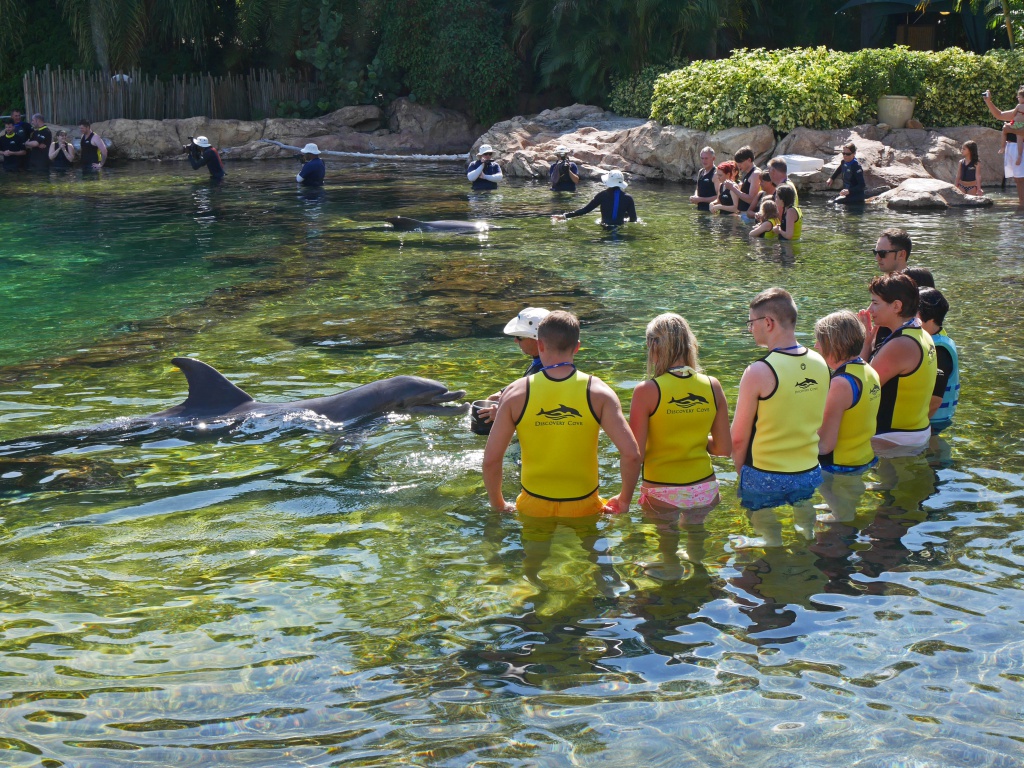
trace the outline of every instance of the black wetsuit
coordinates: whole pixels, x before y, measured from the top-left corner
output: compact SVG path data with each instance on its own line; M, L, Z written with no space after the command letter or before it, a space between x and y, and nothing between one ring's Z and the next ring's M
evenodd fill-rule
M698 172L696 194L699 197L715 197L716 193L714 183L714 176L717 168L713 167L707 172L703 168ZM697 209L703 211L710 211L710 202L702 202L697 204Z
M843 161L832 175L830 181L842 175L844 189L848 190L848 195L837 197L833 202L839 204L857 204L865 202L866 185L862 168L855 157L849 161Z
M24 121L20 121L14 124L14 131L21 141L22 145L28 140L32 133L32 128L30 124ZM26 149L26 155L19 157L19 168L25 171L28 167L28 153Z
M569 174L571 173L578 176L578 168L576 164L567 161L559 160L551 165L549 169L549 179L552 191L559 191L576 192L577 186Z
M743 178L740 188L740 192L745 195L750 192L750 181L754 174L760 175L761 171L754 164ZM739 198L737 206L738 213L743 213L751 208L751 203Z
M722 184L719 191L718 198L718 203L724 206L729 206L733 205L733 198L730 190L723 184Z
M615 226L623 224L627 219L633 223L638 219L633 198L617 187L608 187L600 192L585 206L575 211L566 213L566 219L584 215L600 206L601 212L601 223L607 226Z
M91 130L88 135L83 137L81 141L81 149L80 153L83 170L92 170L92 165L101 163L101 155L99 149L94 145L91 142L95 135Z
M40 146L32 148L28 148L28 169L34 171L48 171L50 164L48 153L49 148L52 141L52 133L48 127L43 126L32 131L29 140L38 142Z
M24 150L24 141L16 132L11 134L4 134L0 135L0 152L5 151L13 151L15 152ZM16 172L22 170L22 162L25 157L21 155L11 156L4 155L3 158L3 171Z
M58 148L51 163L53 169L62 170L67 169L72 167L72 163L60 148Z
M216 148L212 147L202 148L202 154L197 158L196 153L190 153L189 158L192 169L197 170L205 165L209 171L211 179L218 180L222 179L226 174L221 160Z

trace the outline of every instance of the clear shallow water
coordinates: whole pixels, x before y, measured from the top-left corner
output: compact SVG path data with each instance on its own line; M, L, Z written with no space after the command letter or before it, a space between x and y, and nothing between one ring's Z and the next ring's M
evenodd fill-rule
M791 248L746 241L732 221L697 217L685 205L688 188L634 185L643 224L612 237L583 219L553 227L546 215L568 207L535 184L507 185L498 195L467 197L456 166L335 165L323 197L295 193L290 163L229 166L229 183L212 189L176 165L114 169L100 183L69 179L7 197L0 292L9 322L0 350L0 441L149 413L183 400L184 379L167 361L177 354L197 355L263 401L309 398L396 373L420 373L483 396L507 382L526 362L498 333L508 316L526 303L576 307L586 319L580 365L615 385L624 400L643 373L643 326L660 310L683 312L700 337L704 367L721 378L731 402L743 367L758 356L743 328L748 298L766 286L780 284L797 295L804 332L822 313L865 304L877 231L896 223L913 232L916 262L929 266L954 307L946 324L963 351L964 398L955 428L925 456L880 467L850 521L809 527L785 517L783 550L734 551L729 536L752 532L735 499L732 467L717 462L725 499L700 528L647 519L638 511L598 524L606 547L596 566L572 529L556 530L540 571L544 591L523 578L537 558L518 521L489 512L478 471L483 445L459 418L395 415L339 438L304 421L254 419L231 431L185 431L0 448L0 760L12 766L246 765L657 766L706 765L1011 766L1023 755L1024 643L1021 638L1024 470L1021 441L1020 224L1004 197L996 211L920 216L832 211L810 201L803 242ZM499 217L502 228L479 238L382 232L379 218L398 212L418 218ZM605 486L614 486L616 456L601 443ZM506 493L514 493L517 468L506 461Z

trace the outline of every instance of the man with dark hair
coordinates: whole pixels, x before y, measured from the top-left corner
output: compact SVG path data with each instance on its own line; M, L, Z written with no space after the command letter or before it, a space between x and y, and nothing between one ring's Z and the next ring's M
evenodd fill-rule
M491 507L497 511L517 511L526 518L582 518L596 515L603 510L619 513L628 510L640 470L640 451L624 417L617 396L604 381L576 370L574 358L579 349L579 321L572 313L557 311L548 314L538 325L537 345L543 367L536 373L509 384L502 396L484 452L483 475ZM598 496L598 433L603 428L620 453L621 491L606 502ZM514 433L519 437L522 459L521 481L522 491L514 504L505 501L502 491L502 462Z
M949 304L943 294L932 287L919 287L920 300L917 315L923 329L930 334L935 345L937 368L936 380L929 408L929 419L933 435L950 426L959 401L960 383L958 353L955 343L946 333L943 326L946 315L949 309Z
M79 128L82 134L80 154L83 170L99 170L106 164L108 156L106 144L102 139L92 131L90 122L84 118L79 121Z
M797 308L790 294L781 288L769 288L751 300L747 327L758 346L770 349L766 356L748 366L741 379L732 427L733 459L739 475L740 502L751 514L751 522L767 546L781 546L781 526L768 514L752 514L784 505L792 505L806 526L815 514L810 500L822 479L818 461L818 431L822 424L830 374L824 359L816 352L798 344L795 335Z
M730 188L738 203L737 211L741 214L750 209L760 195L760 171L754 163L754 154L752 148L748 146L744 146L733 155L739 171L740 184L730 180L722 183Z
M901 271L907 268L912 246L911 238L905 230L898 228L888 228L882 232L877 241L873 252L876 258L879 270L884 273L892 273Z
M45 123L41 114L37 113L32 116L32 131L28 139L25 143L25 147L28 152L28 170L40 172L49 170L50 162L48 153L52 138L52 133Z
M21 170L23 160L27 153L24 147L24 141L18 134L15 127L15 122L12 117L5 119L5 132L0 137L0 153L3 157L3 168L5 172L16 172Z
M842 147L842 160L825 185L827 189L831 187L836 178L842 176L843 187L838 197L830 201L836 204L861 204L865 203L866 185L863 170L856 157L856 146L852 143L848 143Z

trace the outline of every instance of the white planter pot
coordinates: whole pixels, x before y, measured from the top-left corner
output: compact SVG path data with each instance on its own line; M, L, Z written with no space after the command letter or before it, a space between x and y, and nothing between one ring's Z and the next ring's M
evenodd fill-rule
M912 118L915 104L915 99L909 97L888 95L879 98L877 107L878 119L879 123L885 123L891 127L900 129L905 128L907 122Z

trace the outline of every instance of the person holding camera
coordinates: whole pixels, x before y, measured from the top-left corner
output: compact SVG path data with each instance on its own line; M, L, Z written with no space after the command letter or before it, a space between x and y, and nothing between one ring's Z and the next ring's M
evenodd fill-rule
M569 160L569 151L563 144L555 148L556 161L549 168L549 178L552 191L576 192L579 176L578 166Z
M56 139L50 146L48 150L48 157L51 164L54 169L62 170L71 168L75 158L75 149L73 144L69 141L67 131L62 129L57 132Z
M210 174L211 180L218 181L224 178L226 173L218 151L205 136L198 136L190 139L190 144L182 147L188 154L190 163L194 171L206 165Z
M472 182L472 190L477 191L494 190L498 188L497 182L501 180L503 176L500 166L493 159L495 150L488 144L482 144L477 153L477 159L467 167L467 179Z
M82 134L80 155L82 162L83 170L98 171L107 163L108 153L106 145L102 138L98 136L92 131L90 122L84 118L79 121L79 128Z
M304 186L323 186L326 169L324 161L320 157L321 152L315 143L308 143L302 148L300 158L303 164L302 168L296 176L296 181Z

